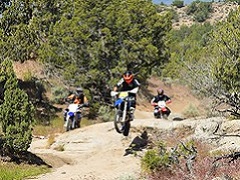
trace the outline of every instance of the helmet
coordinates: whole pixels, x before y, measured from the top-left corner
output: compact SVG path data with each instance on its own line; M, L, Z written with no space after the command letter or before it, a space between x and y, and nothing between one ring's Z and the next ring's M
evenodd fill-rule
M131 71L127 71L123 74L123 78L126 83L129 84L132 82L133 78L133 73Z
M163 95L164 94L164 90L160 88L158 88L157 91L158 95Z
M77 87L79 88L76 88L76 92L79 93L83 93L83 89L81 87Z

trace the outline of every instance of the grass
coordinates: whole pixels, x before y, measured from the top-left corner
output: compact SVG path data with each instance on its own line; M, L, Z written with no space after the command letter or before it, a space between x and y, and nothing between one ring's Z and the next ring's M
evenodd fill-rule
M33 177L41 174L46 173L50 171L50 169L45 166L41 166L25 165L17 165L13 163L5 163L1 162L0 165L0 180L20 180L25 179L29 177Z
M41 125L37 125L34 127L33 134L37 136L44 136L46 137L55 136L55 134L64 133L65 131L63 118L59 116L51 121L50 125L44 125L46 126ZM87 118L82 118L81 125L81 127L83 127L91 125L95 123L95 121L86 119Z
M50 172L51 168L50 170L47 166L41 166L22 164L18 165L18 164L7 162L1 162L0 160L0 180L19 180L26 179L32 177L33 177ZM51 124L47 126L40 125L36 125L33 130L33 134L36 136L41 136L48 137L48 146L49 146L55 142L56 133L57 134L66 132L63 126L64 122L63 123L63 118L59 116L51 121ZM82 127L94 124L94 121L83 118L81 124ZM59 146L57 150L62 151L64 151L64 146Z
M64 131L64 126L63 128L64 123L62 118L58 117L54 119L53 119L50 124L51 125L36 125L33 130L33 134L37 136L50 136L57 133L63 133Z

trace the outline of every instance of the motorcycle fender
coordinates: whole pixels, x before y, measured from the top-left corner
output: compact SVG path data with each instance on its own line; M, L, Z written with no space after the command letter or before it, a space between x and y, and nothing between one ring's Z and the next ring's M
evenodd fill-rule
M66 114L70 117L73 117L74 115L74 113L72 112L68 112L68 114Z
M167 110L167 108L165 107L161 109L163 111L161 112L166 112Z

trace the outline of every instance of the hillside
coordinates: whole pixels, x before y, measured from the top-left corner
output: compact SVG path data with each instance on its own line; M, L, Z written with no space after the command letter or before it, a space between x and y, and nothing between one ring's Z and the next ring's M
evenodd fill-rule
M187 87L179 84L175 82L162 81L158 78L154 77L152 77L148 79L148 85L147 90L144 95L143 91L139 96L137 105L141 111L152 111L152 106L151 108L150 102L151 98L156 95L156 89L160 87L164 89L166 94L171 98L173 102L169 106L172 110L173 112L183 114L185 110L186 111L192 106L199 110L200 111L204 111L201 107L201 102L192 94L190 89ZM43 65L34 61L26 61L22 63L18 62L14 63L14 69L18 78L20 79L24 79L26 75L30 74L33 76L40 78L47 79L47 78L45 74L44 75L44 70ZM50 88L46 92L46 96L51 99L51 93ZM52 81L57 81L60 83L62 83L58 80L50 79L47 80ZM60 108L63 105L59 105Z
M116 133L112 122L102 123L92 125L71 131L59 134L55 134L51 137L47 136L35 136L29 151L40 157L48 164L53 167L52 172L35 178L34 179L68 180L72 179L101 180L140 179L141 173L141 157L146 150L146 144L150 146L154 135L157 140L166 138L163 136L170 136L173 141L183 141L187 139L194 138L203 142L211 144L218 150L226 149L231 146L230 152L239 148L238 134L240 129L237 121L229 121L223 118L205 118L206 103L204 104L193 95L188 87L180 85L176 82L166 81L162 81L158 78L152 77L147 80L148 85L146 89L142 89L138 96L138 101L135 119L132 123L131 132L129 137L124 137L120 134ZM169 106L172 112L168 120L158 119L154 119L152 113L153 109L149 103L151 99L156 93L158 87L164 88L166 94L172 98L172 102ZM27 61L23 63L15 63L14 68L17 74L18 78L23 79L33 75L37 77L49 80L44 71L42 65L33 61ZM146 131L150 140L146 142L143 138L145 146L135 154L128 154L128 149L135 139L140 137ZM156 129L164 135L156 138ZM193 111L202 117L188 118L197 114L191 114ZM51 92L48 88L45 96L51 97ZM50 79L56 83L61 83L59 79ZM181 21L190 25L189 21ZM176 134L177 130L181 134Z
M213 12L212 13L211 12L209 18L204 22L208 22L212 24L216 23L220 21L224 21L230 12L237 9L240 6L237 4L231 3L217 2L219 3L213 2L215 3L212 3ZM178 16L178 21L174 21L173 24L173 28L179 29L182 25L190 26L196 23L193 18L193 16L190 16L186 14L188 6L185 6L181 8L173 7L173 8L176 12Z

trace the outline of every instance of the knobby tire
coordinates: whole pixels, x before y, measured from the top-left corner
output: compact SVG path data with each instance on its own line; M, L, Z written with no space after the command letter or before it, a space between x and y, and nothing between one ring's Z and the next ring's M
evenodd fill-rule
M117 111L117 112L114 119L114 124L115 130L119 133L123 133L123 127L124 123L120 122L122 121L122 112L121 111Z

